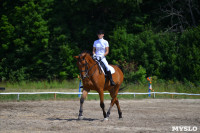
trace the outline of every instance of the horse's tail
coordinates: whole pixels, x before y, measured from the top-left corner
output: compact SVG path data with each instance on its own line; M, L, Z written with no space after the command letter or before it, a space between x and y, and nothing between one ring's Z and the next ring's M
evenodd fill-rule
M125 89L126 89L127 86L123 86L125 87L119 88L119 92Z

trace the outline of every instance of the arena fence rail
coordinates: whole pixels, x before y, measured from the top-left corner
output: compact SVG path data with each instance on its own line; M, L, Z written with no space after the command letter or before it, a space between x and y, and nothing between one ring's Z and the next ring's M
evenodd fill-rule
M20 95L29 94L31 95L36 94L54 94L54 99L56 99L56 94L60 94L73 95L80 95L83 93L79 92L12 92L8 93L0 93L0 95L11 95L9 94L17 95L17 100L21 99L20 98ZM153 98L156 98L156 94L171 94L173 99L173 95L185 95L196 96L200 96L200 94L196 94L184 93L168 92L156 92L144 93L128 92L124 92L120 93L117 94L121 95L134 95L134 99L136 95L143 95L148 94L146 95L153 94ZM98 95L98 93L89 93L87 94L94 95ZM104 95L109 95L109 93L104 93Z

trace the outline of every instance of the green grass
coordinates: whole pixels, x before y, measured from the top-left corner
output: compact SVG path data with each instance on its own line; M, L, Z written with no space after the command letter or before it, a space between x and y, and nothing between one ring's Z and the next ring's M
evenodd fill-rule
M9 83L10 82L4 83L0 83L0 87L4 87L7 89L4 91L0 91L0 93L3 92L78 92L79 82L78 78L74 80L64 81L60 82L58 81L46 82L48 81L29 82ZM200 86L194 84L189 82L190 83L185 83L169 81L164 81L166 82L153 82L152 85L154 91L157 92L168 92L189 93L193 93L200 94ZM143 83L131 84L133 83L125 84L125 83L122 85L127 87L121 92L139 92L143 93L148 92L148 84L147 82L142 84ZM37 94L31 95L25 94L21 94L20 97L20 101L33 100L55 100L54 95L55 94ZM156 98L161 98L159 99L167 98L171 98L178 99L182 98L185 99L190 98L195 99L200 98L200 96L196 96L176 95L160 94L156 94ZM148 98L147 94L143 95L131 95L118 95L119 100L120 99L139 99ZM56 100L78 99L78 95L73 95L57 94L56 96ZM0 95L0 101L16 101L17 99L17 95ZM87 99L90 100L99 100L99 95L88 95ZM111 100L110 95L104 95L104 99ZM153 97L153 93L151 97L152 99ZM94 92L96 91L92 91L90 92Z
M166 82L154 82L152 83L152 87L155 92L169 92L186 93L193 93L200 94L200 85L196 85L190 82L185 83L169 81L164 81ZM124 86L126 86L126 89L122 91L131 92L148 92L148 83L145 83L141 84L143 83L133 84L130 83Z
M3 92L42 92L47 91L51 92L56 91L76 91L77 88L78 90L79 84L79 80L67 80L60 82L55 80L51 82L44 81L30 82L21 81L23 82L11 83L7 82L1 83L0 84L1 87L5 87L7 89Z
M26 94L22 94L20 95L19 96L19 101L28 101L32 100L30 101L46 100L59 100L74 99L79 99L78 96L79 95L70 95L58 94L56 95L56 99L54 98L54 94L32 94L34 95L30 94L32 95ZM13 95L0 95L0 101L17 101L17 95L11 94Z

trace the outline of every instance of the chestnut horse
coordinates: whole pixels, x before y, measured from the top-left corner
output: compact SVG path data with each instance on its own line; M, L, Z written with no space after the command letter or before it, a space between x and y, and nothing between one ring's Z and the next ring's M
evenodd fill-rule
M80 107L78 119L83 119L83 114L82 116L83 110L83 104L85 99L87 95L90 90L95 90L99 93L100 99L100 107L101 107L103 112L104 120L108 120L110 113L111 109L115 103L118 109L119 119L122 118L122 113L120 108L119 103L117 96L120 86L122 83L124 78L122 70L117 66L115 65L110 65L115 69L115 73L113 75L112 73L113 81L114 81L116 85L115 86L111 86L110 83L110 81L107 77L105 81L105 76L103 72L101 72L101 68L99 68L97 61L94 60L88 52L83 52L78 56L74 56L77 60L77 64L80 71L81 76L83 84L83 90L82 95L80 99ZM105 113L104 96L104 91L109 91L110 95L112 98L110 106L106 114L106 111Z

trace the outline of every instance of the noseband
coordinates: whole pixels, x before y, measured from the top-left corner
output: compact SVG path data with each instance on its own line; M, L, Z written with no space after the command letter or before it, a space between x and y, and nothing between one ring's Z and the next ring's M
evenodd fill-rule
M93 76L96 70L95 68L95 71L90 75L89 76L89 72L97 63L97 62L91 67L89 69L88 64L88 63L86 59L85 58L81 59L80 58L80 54L79 56L79 61L78 61L80 66L82 67L85 66L85 70L80 70L80 73L85 72L85 74L83 75L81 75L82 80L86 79L84 78L88 78L92 76ZM82 65L81 61L85 61L84 65L83 63Z

